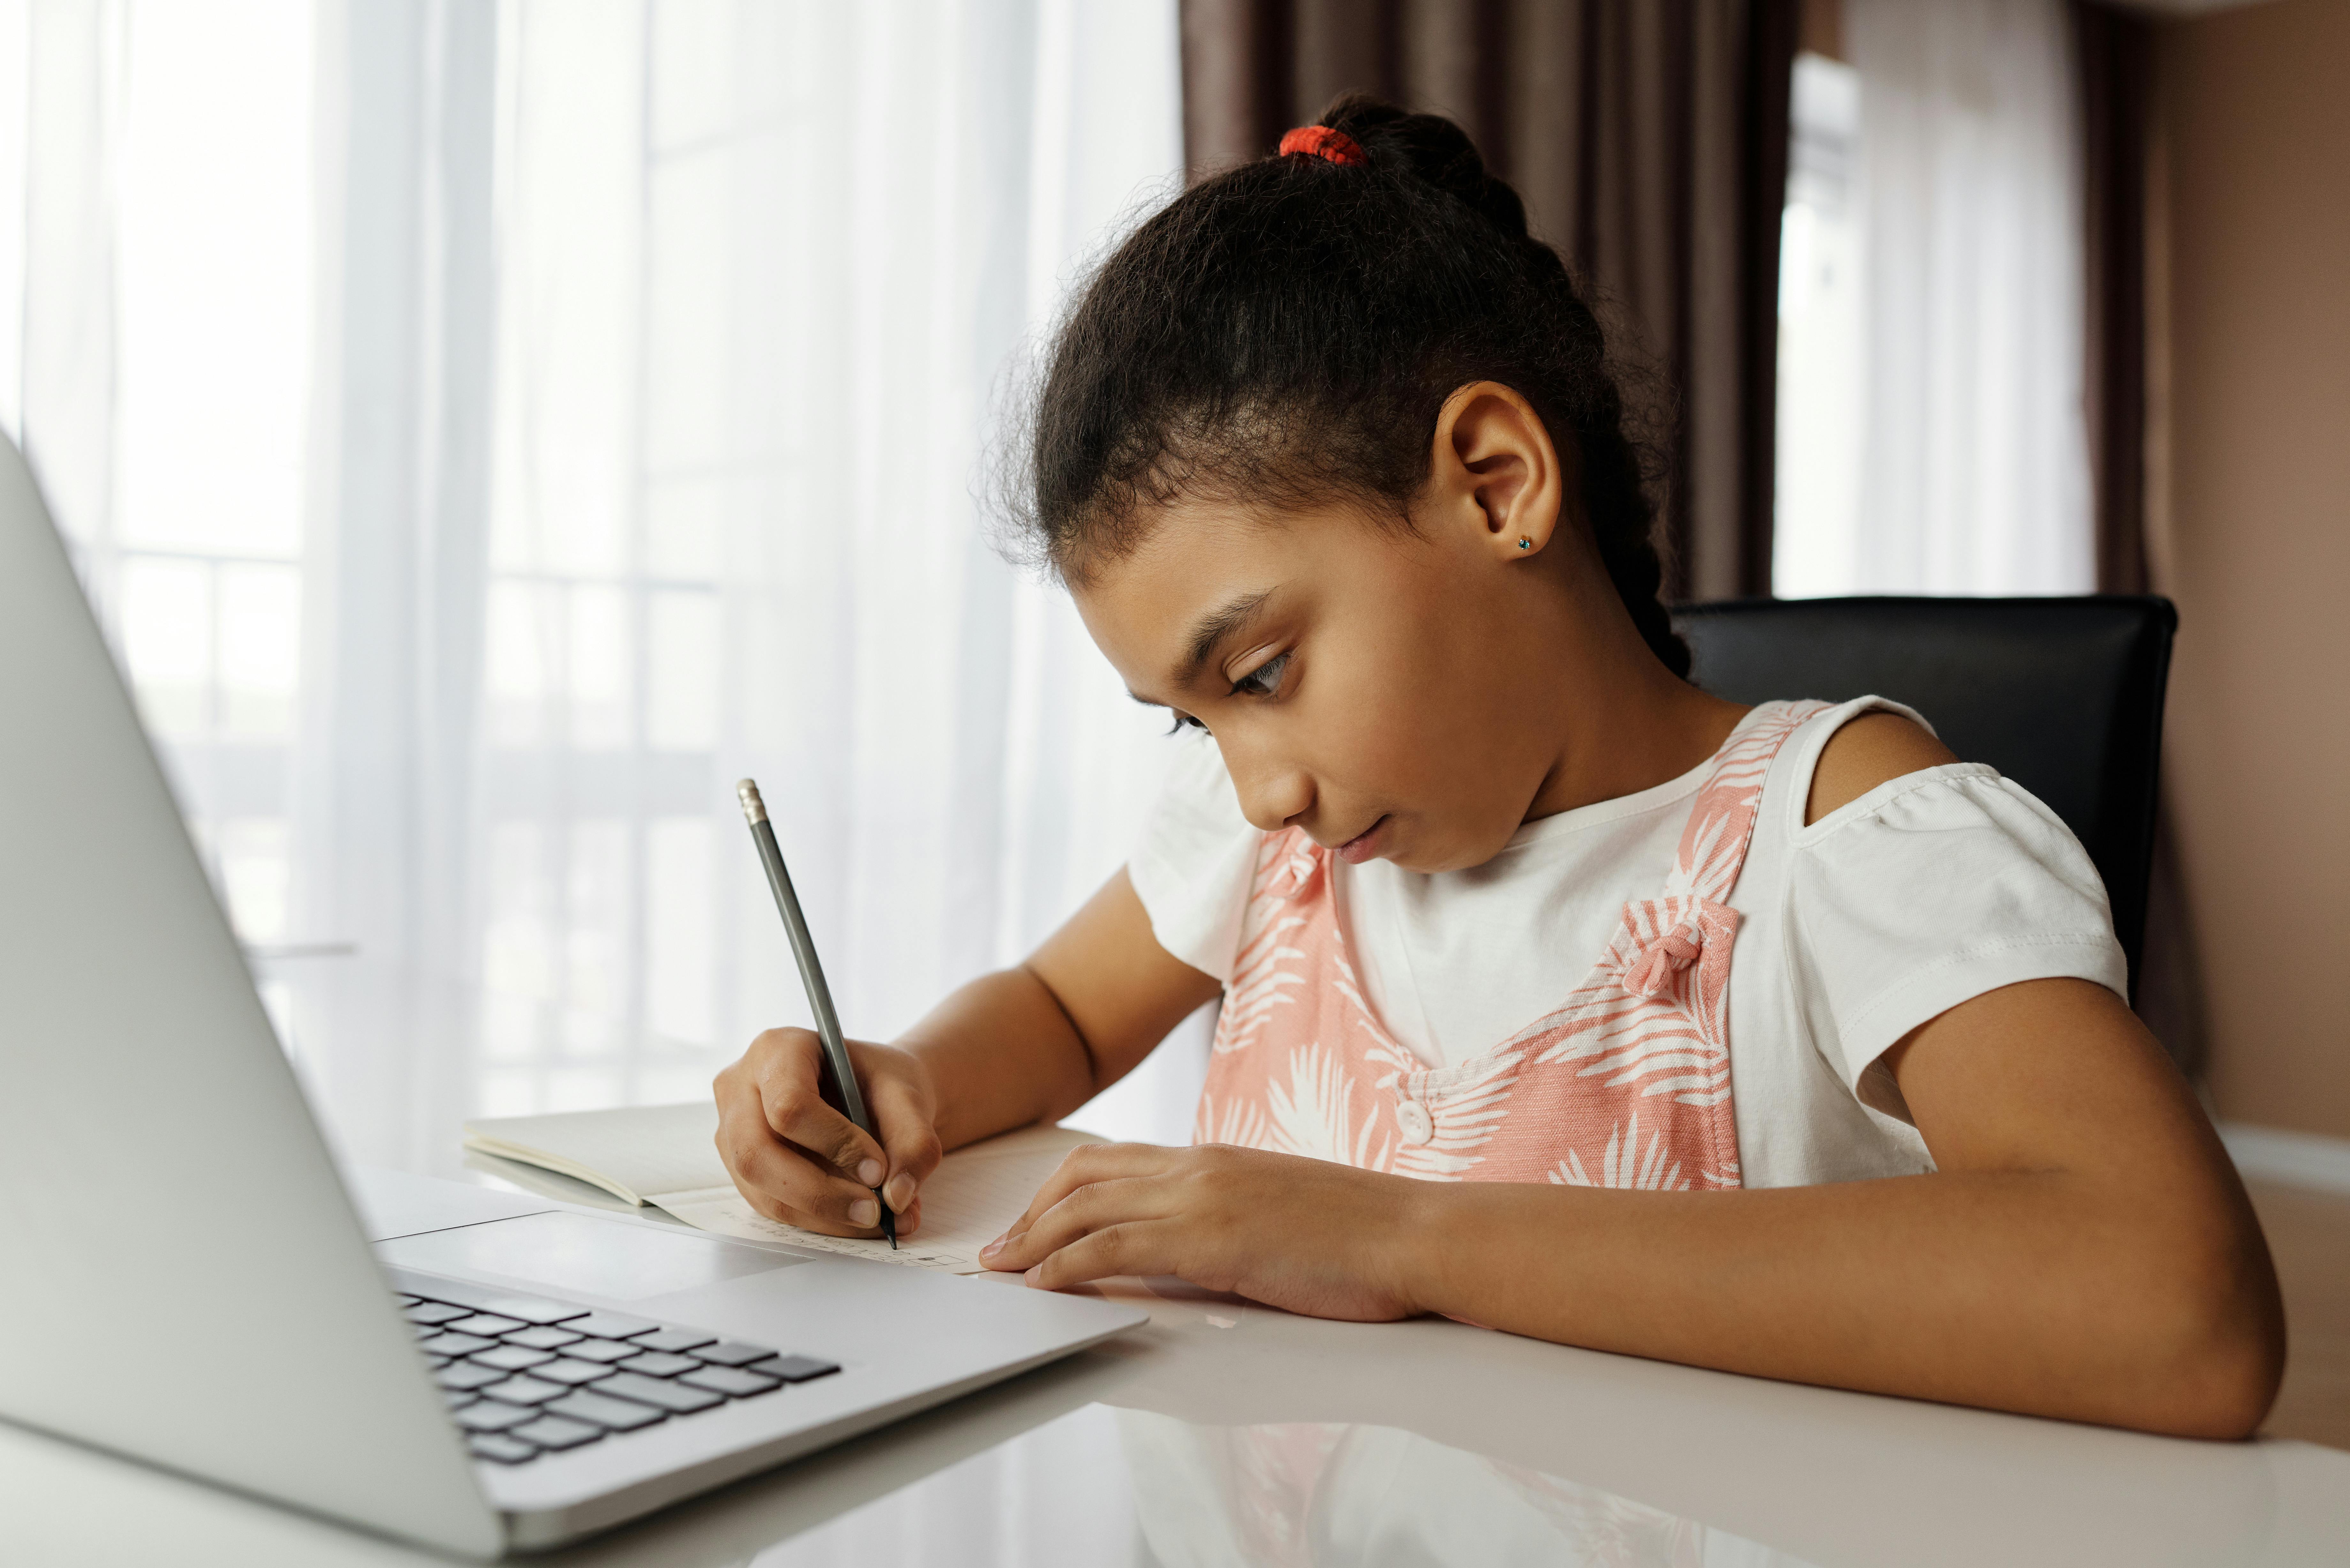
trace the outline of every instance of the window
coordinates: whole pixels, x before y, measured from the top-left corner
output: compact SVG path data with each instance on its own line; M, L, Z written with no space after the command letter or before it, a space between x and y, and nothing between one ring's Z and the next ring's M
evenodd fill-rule
M2086 432L2082 401L2084 265L2076 99L2066 17L2061 0L1844 0L1841 63L1813 53L1798 57L1793 83L1789 187L1783 232L1774 582L1782 595L2086 593L2094 583Z
M1853 67L1807 52L1796 58L1792 90L1787 202L1783 218L1778 374L1779 424L1773 574L1774 591L1783 597L1848 594L1856 589L1859 554L1864 315L1863 249L1858 196L1859 80Z

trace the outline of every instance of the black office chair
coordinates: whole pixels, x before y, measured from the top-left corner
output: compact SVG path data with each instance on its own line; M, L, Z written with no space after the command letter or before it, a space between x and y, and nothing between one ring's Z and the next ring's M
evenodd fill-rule
M1693 680L1708 691L1742 703L1784 697L1840 701L1873 693L1903 702L1924 715L1960 759L1988 763L2042 799L2079 837L2104 879L2136 992L2155 832L2157 779L2168 669L2178 615L2169 601L2155 596L2000 599L1902 597L1729 601L1677 607L1672 618L1694 652Z

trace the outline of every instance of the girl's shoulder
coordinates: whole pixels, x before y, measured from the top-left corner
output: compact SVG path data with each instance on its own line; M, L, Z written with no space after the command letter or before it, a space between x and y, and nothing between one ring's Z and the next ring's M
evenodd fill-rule
M1862 1080L1877 1058L1909 1030L1976 994L2029 980L2084 978L2126 995L2126 975L2101 877L2076 836L2043 802L1988 764L1957 760L1915 711L1875 698L1824 708L1790 735L1766 784L1747 871L1734 901L1762 918L1798 1013L1809 1020L1812 1037L1865 1103L1898 1116L1898 1097Z
M1808 781L1804 822L1807 826L1887 782L1933 768L1956 763L1960 760L1915 715L1888 707L1873 707L1855 711L1828 728Z
M1803 714L1774 753L1767 771L1759 806L1763 835L1776 838L1815 840L1814 827L1841 812L1850 818L1848 808L1897 781L1950 780L1964 774L1996 773L1962 763L1942 742L1928 718L1918 711L1890 699L1872 694L1836 702L1805 700L1766 702L1752 710L1742 729L1777 714Z
M1186 735L1171 742L1176 753L1128 865L1128 877L1163 949L1191 966L1226 981L1262 835L1246 819L1216 744L1205 736Z
M1989 764L1960 759L1941 741L1925 714L1874 694L1835 704L1808 703L1815 711L1794 728L1770 768L1760 809L1762 831L1783 838L1792 849L1866 855L1865 845L1877 833L1944 830L1970 826L1991 827L2043 860L2054 841L2086 860L2068 827L2029 791Z
M1218 746L1209 738L1189 731L1168 742L1174 752L1150 814L1146 836L1221 847L1227 840L1257 835L1244 815Z

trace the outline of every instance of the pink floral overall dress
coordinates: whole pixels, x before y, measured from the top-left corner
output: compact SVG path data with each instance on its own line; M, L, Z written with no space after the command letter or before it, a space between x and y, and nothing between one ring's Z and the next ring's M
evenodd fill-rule
M1259 854L1235 965L1219 1021L1193 1139L1305 1155L1371 1169L1436 1179L1476 1179L1659 1189L1721 1189L1742 1185L1728 1037L1728 982L1739 915L1727 905L1751 842L1766 769L1790 734L1826 703L1766 703L1715 753L1680 837L1674 866L1658 897L1627 903L1616 932L1587 979L1557 1007L1477 1059L1431 1069L1388 1033L1366 1001L1339 918L1326 851L1294 827L1266 835Z

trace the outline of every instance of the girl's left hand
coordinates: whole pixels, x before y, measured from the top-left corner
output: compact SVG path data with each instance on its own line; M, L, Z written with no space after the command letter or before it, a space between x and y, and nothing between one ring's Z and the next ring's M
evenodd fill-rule
M1428 1184L1302 1157L1222 1146L1176 1148L1140 1144L1093 1145L1073 1151L1038 1193L1021 1220L981 1254L991 1270L1024 1272L1029 1285L1050 1290L1115 1275L1170 1275L1304 1314L1358 1321L1385 1321L1421 1312L1406 1286L1413 1217Z

